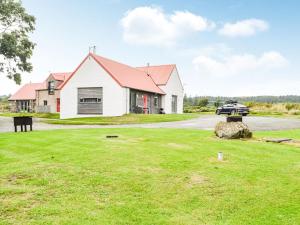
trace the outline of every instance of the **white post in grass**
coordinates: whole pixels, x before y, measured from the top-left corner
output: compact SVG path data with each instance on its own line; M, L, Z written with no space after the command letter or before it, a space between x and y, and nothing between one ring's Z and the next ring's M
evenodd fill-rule
M218 159L219 161L223 161L223 152L218 152Z

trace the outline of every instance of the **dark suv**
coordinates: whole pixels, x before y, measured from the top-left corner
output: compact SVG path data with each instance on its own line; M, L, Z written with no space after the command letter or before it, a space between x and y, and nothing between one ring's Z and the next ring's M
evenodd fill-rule
M243 116L247 116L249 113L249 108L241 104L240 104L236 101L228 101L222 106L217 108L216 113L217 115L224 114L231 115L238 114Z

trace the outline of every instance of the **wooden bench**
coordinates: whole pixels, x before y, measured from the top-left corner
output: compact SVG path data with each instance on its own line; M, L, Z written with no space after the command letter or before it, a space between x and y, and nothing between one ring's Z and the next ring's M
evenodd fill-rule
M30 131L32 131L32 117L24 116L20 116L22 117L14 117L14 124L15 132L17 132L17 126L20 126L21 128L21 132L23 132L23 125L24 127L25 132L27 132L27 125L31 126L30 127Z

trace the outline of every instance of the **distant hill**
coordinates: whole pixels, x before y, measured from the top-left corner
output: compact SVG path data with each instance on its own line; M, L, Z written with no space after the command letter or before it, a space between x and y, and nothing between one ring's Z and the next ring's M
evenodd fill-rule
M253 102L272 103L300 103L300 96L296 95L287 95L285 96L257 96L241 97L230 97L220 96L216 97L212 96L199 96L191 97L185 96L184 100L184 104L187 105L198 105L199 101L202 99L208 99L210 103L219 102L223 103L224 102L228 100L235 100L239 102Z

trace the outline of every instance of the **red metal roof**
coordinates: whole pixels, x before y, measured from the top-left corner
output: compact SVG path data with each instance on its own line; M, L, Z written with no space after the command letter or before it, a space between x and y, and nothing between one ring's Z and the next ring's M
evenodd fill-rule
M18 91L9 98L9 100L31 100L36 99L36 90L43 88L45 84L43 83L29 83L24 85L18 90Z
M151 77L147 75L144 71L138 69L106 58L91 53L90 52L64 83L60 86L61 90L64 86L78 70L88 57L93 57L96 62L117 82L120 86L140 90L161 94L165 94L154 82Z
M51 75L55 80L59 81L63 81L55 88L59 90L63 87L64 84L68 79L72 73L73 72L61 72L59 73L51 73L44 82L43 85L37 90L46 90L47 88L47 84L46 82Z
M61 89L64 85L65 81L66 83L67 81L71 75L73 73L71 72L67 72L63 73L53 73L51 74L55 80L62 81L63 81L57 88L57 89Z
M65 72L61 73L53 73L49 74L52 75L55 80L64 81L68 79L68 77L73 73L71 72Z
M167 84L168 81L172 72L176 66L175 64L170 64L172 65L163 65L153 66L137 67L138 69L143 71L149 74L152 78L156 85L163 85Z
M103 57L93 54L89 54L95 59L98 64L110 74L114 80L121 85L121 86L144 91L162 94L165 94L154 82L150 76L142 70L123 64Z

